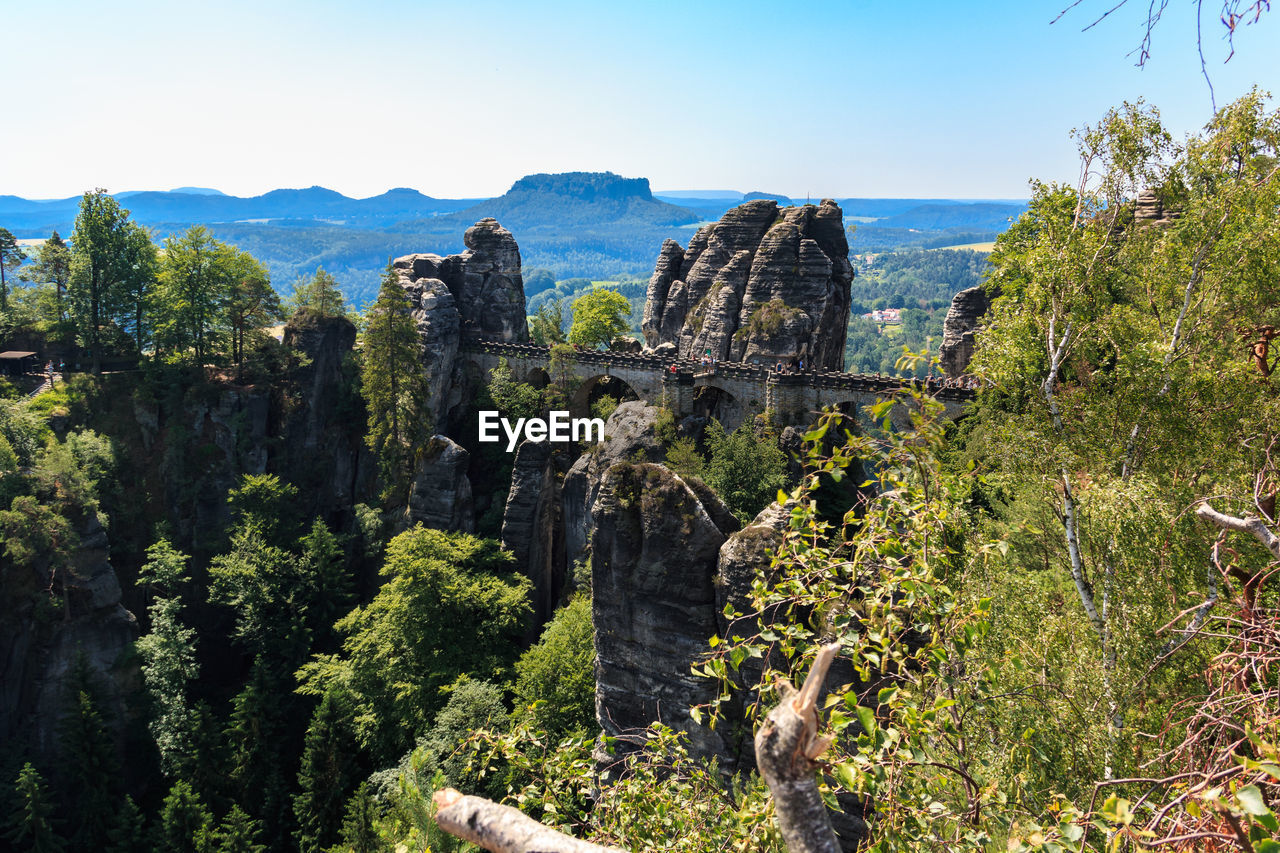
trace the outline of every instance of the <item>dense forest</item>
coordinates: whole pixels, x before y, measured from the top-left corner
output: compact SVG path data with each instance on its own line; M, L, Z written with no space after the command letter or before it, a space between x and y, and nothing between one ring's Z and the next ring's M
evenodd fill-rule
M529 327L555 345L541 382L501 366L460 380L453 410L432 409L421 335L402 280L390 266L357 316L330 273L313 271L282 302L260 257L197 225L158 244L109 194L85 193L67 241L55 234L30 254L0 230L0 321L9 350L49 353L54 367L0 384L0 638L19 671L31 649L66 664L35 685L5 670L5 741L0 747L0 850L413 851L464 849L433 820L455 802L449 788L499 801L566 835L636 851L795 850L793 830L776 818L809 795L811 828L834 848L894 851L1280 850L1280 689L1277 685L1277 354L1280 303L1280 114L1257 92L1223 108L1199 134L1176 141L1149 106L1126 103L1079 131L1080 184L1036 183L1030 205L986 254L964 251L859 252L847 360L863 369L930 370L925 349L953 292L980 284L993 299L967 372L982 387L959 418L914 385L851 416L833 411L784 427L767 409L730 432L714 418L621 402L610 383L580 389L565 368L593 322L624 328L643 284L628 278L605 298L595 282L530 271ZM660 723L615 738L597 690L606 572L626 544L643 543L652 599L673 592L661 580L679 552L706 548L690 531L729 531L703 591L716 611L675 681L707 698ZM551 601L502 536L502 506L536 473L554 488L586 483L614 545L572 565ZM485 407L530 417L584 400L609 423L611 443L567 446L535 466L451 429ZM807 747L790 757L806 784L770 790L776 766L743 758L774 707L809 708ZM470 455L475 515L449 531L410 521L447 487L446 513L465 504L445 460L457 439ZM876 306L903 308L896 340L855 315ZM789 692L812 669L830 667L822 698ZM646 654L685 651L656 624Z

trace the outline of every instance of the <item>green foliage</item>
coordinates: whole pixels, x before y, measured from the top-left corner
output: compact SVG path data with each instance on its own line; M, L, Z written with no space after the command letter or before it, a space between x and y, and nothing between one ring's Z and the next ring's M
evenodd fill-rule
M392 494L402 494L407 489L418 449L430 432L429 392L421 357L421 343L406 294L400 285L397 273L389 264L376 302L369 311L363 339L362 388L368 411L368 430L366 441L379 460L381 474Z
M353 710L347 697L339 691L329 690L323 695L308 727L298 780L300 791L293 803L298 825L296 839L301 853L317 853L336 843L343 822L344 806L359 778L358 746L354 730Z
M617 398L607 394L603 394L591 404L590 409L592 416L603 420L607 420L617 408L620 402Z
M167 239L164 244L156 296L157 311L156 340L158 350L165 351L171 359L202 365L214 354L223 350L230 331L227 311L233 288L245 277L265 276L265 272L252 258L217 240L203 226L193 226L183 235Z
M353 583L339 537L333 534L321 519L315 518L307 534L299 540L302 581L313 585L312 602L308 609L308 620L314 635L320 637L330 635L335 619L348 610L354 599Z
M147 842L146 822L145 817L131 796L126 795L116 815L108 835L108 843L104 846L105 853L134 853L147 850L150 846Z
M556 736L575 734L588 735L597 728L595 717L595 657L590 598L578 597L558 611L546 627L538 642L522 655L516 664L515 701L518 715L524 715L534 727Z
M191 580L187 568L190 557L176 549L167 538L162 537L147 549L147 560L138 571L138 583L152 587L162 593L169 595L176 594L181 585Z
M693 439L686 437L680 437L674 439L667 449L664 464L675 473L682 477L689 477L706 478L706 464Z
M710 420L706 430L706 440L710 455L705 467L705 481L742 523L747 523L769 504L787 483L785 455L778 446L776 437L768 430L758 433L755 427L745 423L728 435L718 421Z
M133 332L135 347L140 348L145 339L144 321L156 264L156 251L147 231L130 220L128 211L121 208L117 200L101 189L83 195L72 236L72 264L68 288L70 316L82 341L95 363L104 355L103 346L118 348L122 344L121 332Z
M259 825L237 804L232 806L224 819L212 833L207 848L212 853L266 853L266 845L257 842L261 829Z
M530 418L539 416L545 408L542 392L528 383L518 382L514 380L505 357L499 360L499 365L491 370L485 390L493 408L512 421L518 418Z
M528 323L530 335L534 343L545 346L566 343L566 338L564 329L563 302L559 299L541 304L528 318Z
M112 737L105 727L104 720L91 694L87 664L82 660L78 663L73 683L76 687L69 712L61 721L59 745L63 766L67 768L67 781L64 789L70 794L67 812L75 815L74 831L69 839L70 844L77 849L97 849L105 845L115 822L118 803L116 788L120 770Z
M300 520L297 513L298 491L294 486L281 480L275 474L247 474L242 476L239 485L228 492L227 500L229 504L234 527L255 527L263 537L275 545L284 546L292 543Z
M226 305L227 322L231 345L231 359L238 369L243 367L247 346L260 345L269 338L264 328L283 318L283 308L279 296L271 285L269 273L261 263L246 252L236 252L232 259Z
M734 334L749 334L753 336L775 336L781 332L785 324L798 316L800 311L787 305L782 299L776 297L753 310L742 330Z
M53 827L51 817L53 806L42 776L28 761L22 768L15 783L15 811L8 816L6 838L17 849L40 853L57 853L64 848L64 843Z
M503 778L499 774L486 779L477 778L472 771L468 742L478 730L501 732L509 728L508 712L503 700L504 689L490 682L467 679L457 684L450 692L448 701L432 721L429 732L418 740L413 751L400 762L397 773L409 773L421 784L430 783L435 789L446 785L473 790L481 790L500 797L505 789ZM432 780L438 776L438 784Z
M152 706L149 728L160 755L161 767L171 777L177 777L193 757L193 743L196 719L190 700L188 684L199 673L195 655L196 632L181 621L182 604L178 598L156 597L148 609L151 631L136 641L135 645L142 662L141 668L144 684Z
M343 853L381 853L388 848L376 831L377 808L368 783L361 783L349 801L347 807L342 828L342 843L334 849Z
M386 581L369 604L355 609L338 623L338 630L346 636L341 654L316 657L298 672L302 692L319 695L331 687L344 687L353 698L356 708L356 726L362 742L379 762L394 760L426 729L427 723L443 703L446 690L462 676L503 680L508 676L529 611L530 581L510 570L511 557L492 541L416 527L392 539L381 571Z
M631 307L626 297L614 290L606 288L597 288L576 299L572 305L572 320L567 338L568 343L594 349L606 345L614 339L627 333L630 327L625 318L629 316Z
M346 316L347 312L346 302L339 285L334 276L318 266L311 278L307 279L301 276L294 282L292 294L288 302L290 313L305 311L324 317Z
M229 551L214 558L209 568L210 601L228 606L237 614L233 636L256 655L268 655L287 668L303 658L311 643L307 622L307 607L317 592L304 572L305 566L285 550L269 544L254 518L240 524L233 532Z
M19 246L13 234L5 228L0 228L0 312L8 312L8 305L9 283L18 269L27 258L25 251Z
M213 820L212 816L200 798L186 782L180 780L174 783L164 801L159 817L160 821L157 827L155 849L159 853L181 850L203 852L208 850Z

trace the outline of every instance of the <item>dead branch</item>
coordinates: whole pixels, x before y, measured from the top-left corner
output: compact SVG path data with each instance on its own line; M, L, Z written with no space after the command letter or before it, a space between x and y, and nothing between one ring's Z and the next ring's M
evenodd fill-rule
M1226 515L1215 510L1208 503L1201 503L1196 509L1197 516L1210 522L1221 528L1250 534L1262 544L1276 559L1280 559L1280 538L1271 530L1261 518L1254 516L1239 517Z
M840 647L838 643L831 643L820 650L802 688L798 693L785 679L780 683L781 701L768 715L755 738L755 753L761 774L772 792L778 826L789 853L839 853L840 847L818 787L815 761L830 744L830 739L816 736L820 721L817 702L829 667Z
M480 797L463 795L454 789L448 788L435 793L433 799L437 807L435 818L437 823L444 831L496 853L625 853L620 848L603 846L580 840L546 827L512 807L502 805Z
M818 701L828 669L841 646L835 642L821 648L800 692L784 679L780 684L781 701L767 717L754 741L758 766L773 795L777 822L789 853L840 853L840 847L818 788L815 761L831 743L828 738L816 736L820 724ZM453 789L444 789L432 796L437 808L435 820L442 830L495 853L626 853L619 848L599 845L574 838L544 826L516 809L477 796L466 796Z

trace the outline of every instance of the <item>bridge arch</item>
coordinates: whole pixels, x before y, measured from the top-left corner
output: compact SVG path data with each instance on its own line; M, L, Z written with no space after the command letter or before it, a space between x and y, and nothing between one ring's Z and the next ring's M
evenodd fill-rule
M612 396L620 402L642 399L640 395L632 385L619 377L608 373L599 373L591 376L583 380L574 393L570 403L570 412L575 417L591 417L591 406L604 396Z
M693 414L698 417L713 418L721 424L727 432L731 432L743 423L751 414L747 401L741 400L730 390L717 383L704 383L694 387L692 403Z

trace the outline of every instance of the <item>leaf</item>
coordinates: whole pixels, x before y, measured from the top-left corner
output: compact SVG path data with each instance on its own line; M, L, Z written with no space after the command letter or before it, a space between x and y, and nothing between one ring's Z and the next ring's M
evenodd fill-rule
M857 706L855 711L864 731L870 735L876 730L876 722L874 713L872 709L862 706Z
M1269 815L1270 811L1267 806L1260 790L1253 784L1239 789L1236 793L1236 798L1246 812L1254 816Z

